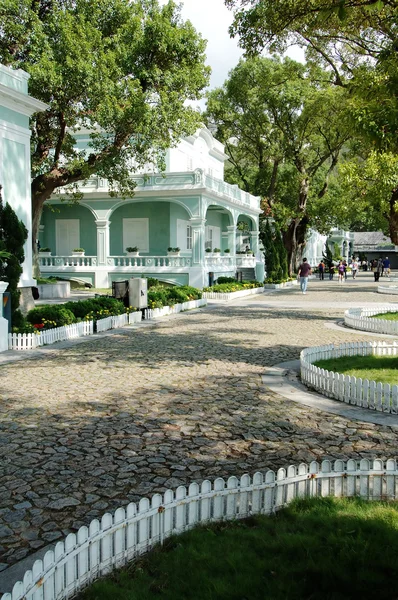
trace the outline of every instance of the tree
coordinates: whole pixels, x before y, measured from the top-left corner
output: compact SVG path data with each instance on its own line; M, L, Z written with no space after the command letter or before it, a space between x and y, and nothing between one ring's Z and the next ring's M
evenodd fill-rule
M346 92L319 80L325 75L321 70L309 72L306 66L288 59L282 61L276 58L254 58L239 63L231 72L223 87L209 93L207 112L208 119L217 127L217 137L225 142L230 164L225 176L233 183L242 183L248 191L263 197L283 234L284 241L288 254L289 274L293 273L310 222L308 202L311 197L323 197L327 193L329 176L335 168L342 150L349 136L344 114Z
M341 200L349 214L346 218L352 223L355 219L363 225L367 224L366 229L380 229L389 234L392 242L398 246L398 155L387 152L380 153L373 150L364 159L358 156L340 165L339 172L342 193Z
M9 204L3 205L0 185L0 280L9 282L8 290L11 295L11 301L12 319L19 307L20 292L18 288L19 281L23 270L21 266L25 258L24 251L24 247L28 234L26 227L19 219Z
M148 163L157 162L162 166L162 154L182 136L192 133L199 124L199 114L186 104L186 100L196 100L208 82L209 68L204 66L205 43L189 22L182 22L177 6L171 1L162 7L154 0L3 0L0 7L0 62L15 68L22 68L30 74L30 94L48 104L48 110L32 117L32 184L33 248L35 253L39 225L44 202L60 187L65 187L76 202L80 197L77 184L88 179L94 173L108 179L112 191L123 196L133 195L132 170ZM82 128L89 131L90 149L79 149L75 136Z
M225 0L227 5L235 10L235 18L231 30L232 35L239 35L240 43L249 54L255 54L266 48L272 51L284 52L289 45L296 44L306 48L307 60L314 61L329 70L334 84L350 91L352 125L359 134L371 139L382 149L397 149L398 113L398 97L397 90L398 76L396 28L398 9L396 0L312 0L306 3L299 0L253 0L250 4L245 0Z

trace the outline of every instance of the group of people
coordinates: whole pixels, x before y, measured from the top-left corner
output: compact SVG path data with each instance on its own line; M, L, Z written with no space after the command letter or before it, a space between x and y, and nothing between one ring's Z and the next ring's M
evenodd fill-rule
M348 264L346 260L339 260L338 266L331 262L327 270L328 270L329 280L333 280L337 270L338 280L340 283L347 279L348 273ZM352 274L353 279L357 279L356 278L359 268L359 259L353 258L350 266ZM318 266L318 272L320 280L324 280L324 277L326 270L325 262L321 261Z
M330 280L333 280L337 271L337 273L339 284L348 279L348 268L351 268L352 278L356 279L360 267L364 268L364 262L366 263L366 271L368 266L367 261L360 261L359 258L352 257L352 259L349 265L346 260L340 260L338 264L330 263L328 268L322 260L318 266L319 279L324 281L324 276L327 269ZM380 276L390 276L391 268L388 256L383 259L381 257L370 262L370 267L374 274L375 281L378 281ZM312 268L305 257L298 271L298 276L300 283L300 287L303 294L307 293L308 278L312 273Z
M388 256L383 259L381 257L378 259L374 259L371 263L371 268L374 275L374 281L377 282L381 276L385 276L390 277L391 267L390 262Z

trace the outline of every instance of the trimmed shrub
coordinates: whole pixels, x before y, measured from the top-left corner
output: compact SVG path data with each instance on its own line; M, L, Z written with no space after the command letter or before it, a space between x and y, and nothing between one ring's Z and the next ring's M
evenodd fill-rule
M125 313L126 309L124 305L120 300L110 297L103 296L105 297L94 298L75 302L68 302L63 305L72 312L77 319L81 320L87 318L88 315L95 320L99 318L103 318L106 316L117 315Z
M263 287L263 283L255 281L249 281L242 283L238 282L221 284L217 284L211 287L207 287L203 289L204 292L229 293L239 291L246 289L252 289L256 288Z
M233 277L228 277L222 276L217 278L217 284L232 283L236 282L236 279Z
M63 305L42 305L29 311L27 315L27 321L33 325L45 325L46 328L58 327L75 323L77 320L73 313Z

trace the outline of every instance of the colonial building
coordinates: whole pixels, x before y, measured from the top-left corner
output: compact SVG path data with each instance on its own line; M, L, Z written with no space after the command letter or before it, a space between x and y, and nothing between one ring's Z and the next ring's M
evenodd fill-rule
M224 181L224 163L227 159L223 145L213 137L209 130L202 128L167 152L165 173L137 173L135 179L137 186L133 197L125 200L111 197L107 181L94 176L81 188L83 199L78 206L62 202L63 189L48 202L50 209L44 210L40 231L40 246L52 249L48 257L41 253L40 264L42 273L87 282L98 287L109 287L113 281L134 277L153 277L172 283L193 285L201 288L209 283L209 274L233 276L239 270L247 269L247 275L263 280L264 270L258 238L260 199ZM90 141L88 135L81 131L75 138L80 149ZM77 248L84 248L84 255L79 256L73 251ZM126 250L138 246L138 256ZM180 248L172 253L168 248ZM248 248L253 254L243 253Z

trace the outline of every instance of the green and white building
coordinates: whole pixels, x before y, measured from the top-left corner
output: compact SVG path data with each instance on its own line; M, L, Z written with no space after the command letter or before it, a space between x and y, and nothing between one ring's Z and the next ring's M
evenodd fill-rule
M42 274L83 281L100 288L109 287L113 281L136 277L153 277L176 284L189 284L200 288L208 284L210 272L216 278L221 275L235 275L236 271L246 270L246 275L262 279L265 273L258 239L260 199L224 181L224 163L227 159L223 146L206 128L202 128L167 152L165 173L148 172L135 174L136 187L134 197L127 199L111 198L107 180L94 176L82 186L83 198L79 205L70 205L62 199L63 189L48 202L52 210L44 210L40 230L40 246L52 248L47 257L40 253L40 266ZM89 144L89 132L80 131L76 138L77 147L81 149ZM127 247L139 247L138 256L127 254ZM79 256L72 251L76 248L84 248L84 256ZM167 252L170 247L180 249L179 254ZM253 254L242 253L248 246Z

